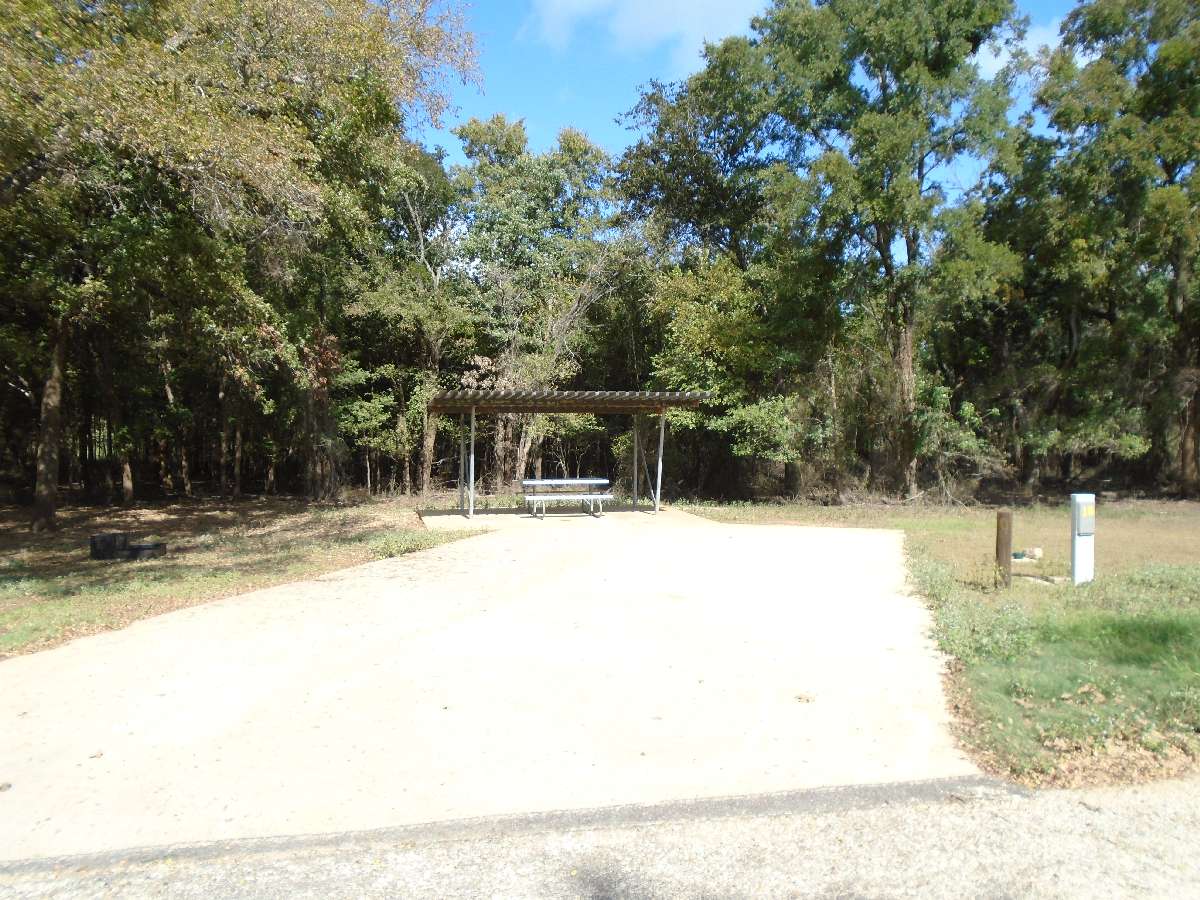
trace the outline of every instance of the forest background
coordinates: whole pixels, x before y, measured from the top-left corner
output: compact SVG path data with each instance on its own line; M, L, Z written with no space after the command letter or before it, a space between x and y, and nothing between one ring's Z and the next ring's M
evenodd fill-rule
M324 500L355 484L374 492L429 493L455 477L459 422L427 415L429 396L440 388L705 390L711 398L700 410L672 413L666 489L673 497L842 496L862 491L964 498L990 488L1028 494L1090 484L1194 496L1200 489L1200 314L1197 301L1200 15L1188 0L1092 0L1064 17L1059 45L1032 56L1023 49L1024 22L1011 2L776 1L741 35L706 46L703 69L680 81L648 84L623 119L634 138L617 157L570 128L546 151L532 150L522 121L495 115L456 127L463 163L420 144L421 123L443 121L451 82L481 78L461 9L431 0L160 0L122 3L2 0L0 22L0 491L31 505L34 528L52 528L61 497L116 504L169 495L293 492ZM528 472L627 475L630 422L614 416L505 416L481 422L486 485L502 491ZM1009 62L994 75L982 60L1000 51Z

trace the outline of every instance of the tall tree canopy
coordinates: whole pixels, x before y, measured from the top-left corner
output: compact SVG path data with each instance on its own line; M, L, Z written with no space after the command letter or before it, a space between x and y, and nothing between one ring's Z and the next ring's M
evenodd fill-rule
M674 492L714 495L880 490L905 495L1123 482L1183 493L1200 492L1200 217L1196 188L1200 133L1200 21L1187 0L1082 0L1063 20L1060 46L1030 58L1011 0L775 0L743 35L707 47L703 69L678 83L651 82L624 117L632 144L616 159L571 127L546 148L531 147L523 122L500 115L458 125L464 165L419 142L416 122L446 112L446 78L474 79L472 40L451 0L61 2L0 0L0 487L33 504L33 526L52 527L60 490L93 500L290 490L329 499L350 483L375 491L433 491L451 478L460 425L427 414L429 394L447 387L704 389L711 397L700 410L672 413ZM541 465L627 478L630 424L584 416L508 416L482 424L487 477L501 490ZM980 60L1001 51L1009 62L986 78Z
M120 420L111 359L98 359L112 332L146 348L142 359L159 372L166 400L161 432L175 437L171 460L183 490L190 491L186 442L178 437L196 411L180 408L175 381L183 366L207 375L220 404L222 488L230 407L264 400L262 380L273 366L290 366L309 401L304 420L311 478L329 486L326 381L338 351L329 324L361 220L372 216L373 190L354 189L393 167L406 115L418 110L435 117L445 108L438 81L448 69L469 72L471 45L452 12L436 12L427 0L388 2L262 3L4 3L0 88L0 230L6 247L4 276L14 316L23 317L45 344L37 462L36 527L53 525L59 469L65 367L95 368L110 423Z
M872 390L881 406L868 441L888 444L891 481L910 496L917 491L920 444L918 340L940 296L953 295L965 303L987 289L1014 264L981 234L979 210L959 202L962 195L948 186L964 161L989 160L1003 140L1009 103L1004 81L981 79L974 58L983 43L1007 38L1014 14L1010 2L896 4L837 0L820 4L779 0L754 22L752 38L733 38L709 49L707 69L670 95L654 85L631 115L649 134L625 157L625 184L634 210L660 214L670 234L728 254L744 269L754 264L771 269L774 283L805 298L789 305L804 320L787 326L772 315L770 333L778 337L810 327L827 328L830 317L855 321L845 335L883 344L891 377L876 378ZM874 351L865 345L856 351L860 360ZM830 312L813 314L816 299Z
M1126 322L1132 315L1160 335L1162 353L1147 374L1153 394L1147 416L1158 473L1175 472L1188 492L1200 490L1200 314L1197 310L1194 272L1200 244L1200 189L1197 170L1200 148L1200 9L1185 0L1107 0L1079 5L1063 22L1063 45L1054 55L1038 98L1061 137L1063 173L1084 195L1079 205L1087 224L1087 256L1096 273L1085 289L1092 305L1109 310L1113 322Z

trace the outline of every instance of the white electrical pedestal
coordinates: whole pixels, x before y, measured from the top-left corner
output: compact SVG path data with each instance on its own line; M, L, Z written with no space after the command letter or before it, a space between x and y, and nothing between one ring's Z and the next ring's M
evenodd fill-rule
M1072 526L1071 563L1072 583L1076 585L1093 581L1095 572L1095 529L1096 511L1095 494L1071 494L1071 520Z

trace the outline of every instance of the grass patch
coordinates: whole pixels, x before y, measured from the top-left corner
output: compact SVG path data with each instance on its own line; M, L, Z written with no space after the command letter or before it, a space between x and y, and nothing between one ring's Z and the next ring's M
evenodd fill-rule
M1014 564L1014 587L995 589L993 571L995 512L990 509L895 505L820 508L793 504L692 505L689 510L717 521L892 528L905 531L911 581L933 610L937 643L955 660L950 685L953 703L963 719L962 738L993 768L1030 783L1081 783L1128 780L1194 763L1200 753L1200 503L1133 501L1101 505L1097 540L1097 581L1079 588L1022 577L1066 575L1069 571L1069 516L1066 506L1017 509L1014 518L1014 549L1040 545L1046 553L1040 563Z
M312 577L349 566L419 551L478 532L429 532L410 506L377 501L345 506L310 505L297 500L265 499L236 502L207 501L128 509L64 509L62 529L52 534L31 535L24 528L24 510L0 506L0 657L47 648L77 636L120 627L147 616L267 586ZM128 531L140 541L167 541L169 552L164 558L133 562L89 560L88 536L103 531Z
M427 530L408 529L390 532L376 537L370 541L369 546L375 558L380 559L392 558L410 553L428 549L451 540L480 533L480 531L435 532Z

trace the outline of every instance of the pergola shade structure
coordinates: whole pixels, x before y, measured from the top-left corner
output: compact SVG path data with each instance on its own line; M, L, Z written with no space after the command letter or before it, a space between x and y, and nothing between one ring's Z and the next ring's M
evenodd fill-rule
M432 397L428 407L431 414L455 414L469 418L469 456L467 446L467 429L460 429L459 508L464 509L469 517L474 513L475 483L475 418L477 413L507 414L512 413L569 413L628 414L633 416L633 462L632 497L635 510L638 504L639 470L639 441L637 431L637 414L656 412L659 416L659 433L656 477L653 488L655 512L660 508L663 446L665 435L665 415L668 408L696 408L709 396L703 392L500 390L467 390L440 391ZM646 481L651 482L647 471Z
M662 412L671 407L697 407L708 395L702 392L602 391L562 391L540 390L513 391L495 390L449 390L435 394L428 405L431 413L468 414L473 409L481 413L590 413L605 414Z

